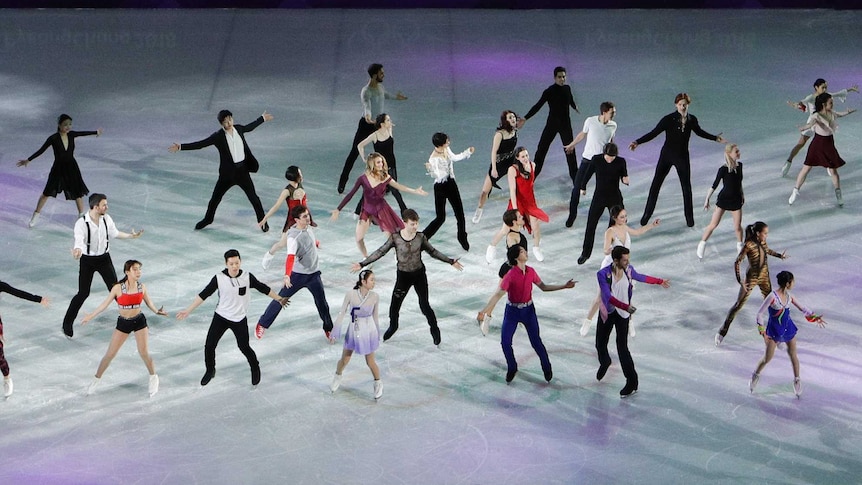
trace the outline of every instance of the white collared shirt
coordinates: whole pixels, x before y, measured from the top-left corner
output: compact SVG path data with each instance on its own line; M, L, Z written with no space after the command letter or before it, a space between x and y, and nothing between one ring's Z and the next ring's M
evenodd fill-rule
M108 242L109 238L116 238L119 232L111 217L106 214L101 217L98 223L92 220L89 211L77 220L74 227L74 249L80 249L82 255L91 256L97 256L102 255L108 252L109 246Z
M429 168L428 173L435 179L435 183L440 183L444 182L448 179L454 179L454 162L463 160L470 157L472 154L469 149L465 150L459 154L454 154L451 149L447 146L442 154L435 150L429 157Z
M242 138L235 127L229 132L224 129L229 150L230 150L234 163L239 163L245 160L244 144Z

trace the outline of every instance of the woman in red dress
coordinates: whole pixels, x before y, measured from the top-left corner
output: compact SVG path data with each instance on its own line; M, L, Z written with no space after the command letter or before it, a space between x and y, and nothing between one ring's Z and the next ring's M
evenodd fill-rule
M549 222L549 216L541 209L537 205L534 193L535 173L535 163L531 161L529 153L525 147L518 147L515 151L516 163L508 168L507 178L509 186L510 200L507 209L517 209L523 216L527 232L533 235L533 254L539 262L544 260L540 245L541 235L540 222Z

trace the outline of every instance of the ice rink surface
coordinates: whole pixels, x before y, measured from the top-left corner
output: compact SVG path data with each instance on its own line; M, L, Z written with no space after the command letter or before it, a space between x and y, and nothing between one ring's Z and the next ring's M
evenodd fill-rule
M280 483L523 484L856 483L862 467L859 293L862 121L857 114L841 120L835 143L848 164L840 170L845 206L839 209L823 169L813 170L795 205L786 204L794 181L778 175L806 117L784 104L809 94L815 78L826 78L832 91L860 83L860 13L838 11L164 11L0 11L0 200L0 280L54 300L50 310L4 294L0 304L15 393L0 405L0 484L247 484ZM185 322L173 319L223 266L223 251L236 247L244 256L244 269L280 288L280 256L268 271L259 267L262 254L276 239L283 211L265 235L255 227L253 210L238 187L227 194L211 227L194 232L217 177L217 151L168 153L170 143L198 141L218 129L216 112L230 108L238 123L249 123L266 110L276 117L246 137L262 167L253 179L266 209L277 199L287 164L300 165L317 227L323 277L333 314L355 280L348 265L360 259L348 210L333 224L327 213L337 205L336 181L361 113L358 96L372 61L386 66L385 87L410 99L386 104L394 123L400 183L432 189L424 168L434 131L448 132L455 152L475 145L476 155L455 167L468 219L475 206L498 116L504 108L524 114L553 81L552 68L565 65L581 114L571 112L576 131L605 99L617 103L618 140L632 181L623 191L633 227L638 225L663 136L631 152L625 147L673 109L674 95L686 91L703 128L739 144L745 166L743 223L768 222L770 247L791 257L769 260L772 275L787 269L796 275L795 297L826 316L828 328L818 330L794 310L804 393L796 400L787 353L778 352L751 396L746 384L765 346L753 326L759 295L741 311L721 348L712 338L736 296L735 239L728 215L710 239L702 262L694 250L711 215L700 206L722 160L722 146L693 136L691 149L696 228L685 228L678 178L671 172L658 200L659 228L633 241L632 263L640 272L671 279L671 289L638 284L635 291L637 335L629 341L640 377L639 393L622 401L618 393L624 382L611 341L614 364L602 382L595 381L594 331L582 338L577 328L596 292L595 273L601 260L601 237L586 265L577 265L590 196L584 198L575 228L564 228L570 184L557 138L536 187L537 198L552 220L542 228L545 262L529 261L548 284L578 279L575 290L534 294L543 337L555 371L548 385L522 328L514 338L520 373L508 386L499 341L500 305L488 337L482 337L474 318L496 286L499 261L486 265L483 251L499 224L506 200L496 191L480 224L468 224L471 251L459 248L452 213L431 243L466 266L462 273L426 256L432 303L441 324L443 344L435 349L413 293L403 305L400 331L377 352L386 394L375 403L370 373L360 357L353 357L337 394L328 390L342 344L327 345L309 292L300 291L261 341L251 337L263 370L263 382L252 390L247 364L228 333L217 350L218 375L202 389L202 348L216 299L214 295ZM67 340L60 331L62 316L76 289L78 263L70 256L75 203L51 199L35 229L26 227L51 165L51 151L24 168L15 167L54 132L59 113L71 114L76 130L104 129L103 136L78 139L76 156L90 190L108 194L111 215L122 231L145 228L143 238L110 243L115 267L132 258L143 261L143 278L155 303L169 310L171 318L150 315L150 347L161 381L161 392L148 399L146 371L130 340L119 353L93 396L83 395L114 329L113 307ZM396 268L391 255L375 265L384 327ZM547 113L545 108L520 131L519 140L533 152ZM404 196L426 224L434 217L433 197ZM92 311L107 294L97 278L83 311ZM268 301L256 293L248 317L252 326ZM371 250L385 241L373 228L365 240ZM859 108L862 97L853 94L836 109ZM804 149L790 171L794 178L804 159Z

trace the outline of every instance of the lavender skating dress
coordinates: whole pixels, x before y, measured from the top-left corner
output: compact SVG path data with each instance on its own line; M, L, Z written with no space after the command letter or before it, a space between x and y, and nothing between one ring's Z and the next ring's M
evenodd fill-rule
M335 323L335 331L333 337L338 338L342 332L342 321L346 315L350 316L344 338L344 348L355 352L360 355L366 355L375 352L380 344L380 334L377 310L378 308L379 296L371 290L363 299L358 289L350 292L346 295L342 308Z

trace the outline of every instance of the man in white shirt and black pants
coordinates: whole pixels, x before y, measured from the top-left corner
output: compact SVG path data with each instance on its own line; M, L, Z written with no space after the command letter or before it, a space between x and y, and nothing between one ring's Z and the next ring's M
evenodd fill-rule
M586 138L581 164L576 176L571 194L568 217L565 226L572 227L576 218L580 195L586 193L579 188L584 184L588 172L587 167L592 164L591 160L594 156L602 154L606 144L613 142L617 126L613 119L617 110L612 102L607 101L600 104L600 115L589 117L585 120L582 131L577 135L571 143L565 146L565 151L572 154L577 143Z
M109 239L138 238L143 234L143 230L136 232L126 233L118 230L112 219L107 213L108 207L106 194L94 193L89 196L89 211L77 220L74 227L74 246L72 252L74 258L80 261L78 287L78 292L73 298L65 315L62 328L65 335L71 339L73 335L73 323L80 309L90 293L90 289L94 274L98 272L101 276L109 291L118 280L109 252Z

